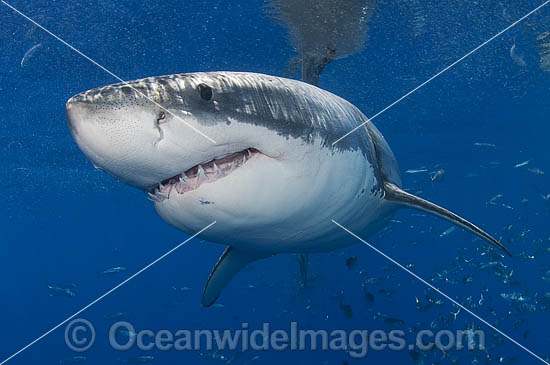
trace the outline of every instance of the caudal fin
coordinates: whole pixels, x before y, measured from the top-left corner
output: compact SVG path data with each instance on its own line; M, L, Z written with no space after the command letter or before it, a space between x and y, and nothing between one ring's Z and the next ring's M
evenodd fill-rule
M440 217L466 229L501 249L511 256L511 253L498 241L490 235L475 225L454 213L431 202L404 191L392 183L386 182L384 185L386 199L409 207L427 212Z

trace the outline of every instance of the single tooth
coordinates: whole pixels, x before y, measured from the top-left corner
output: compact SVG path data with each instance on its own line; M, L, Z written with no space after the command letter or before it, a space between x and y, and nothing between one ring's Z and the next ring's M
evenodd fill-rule
M215 171L213 165L209 163L210 164L203 165L203 168L207 177L210 177Z
M214 169L218 177L223 177L224 175L223 171L215 162L214 165Z
M247 160L246 156L243 156L243 158L241 164L244 164Z
M176 184L175 185L176 192L179 194L183 194L185 191L185 183L183 183L181 178L180 177L180 182Z
M151 192L146 193L148 194L148 199L154 202L160 202L160 199L154 194L149 193Z
M231 164L229 171L229 173L230 173L234 170L236 166L235 161L232 161Z
M190 182L190 180L184 172L183 174L181 174L179 178L179 182L183 185L188 185Z
M249 158L250 158L252 154L250 150L251 149L247 149L247 154Z
M198 166L197 181L197 185L201 184L202 182L207 180L207 177L203 168L202 165L200 165Z

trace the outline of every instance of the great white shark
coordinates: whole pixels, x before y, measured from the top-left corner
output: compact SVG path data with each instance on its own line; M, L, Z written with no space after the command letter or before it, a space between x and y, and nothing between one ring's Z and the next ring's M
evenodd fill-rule
M334 94L304 82L261 74L232 72L206 72L154 77L92 89L72 97L66 104L68 126L76 143L93 164L120 181L145 191L153 201L158 214L168 223L189 234L193 234L213 222L218 222L202 234L206 240L228 245L214 267L204 289L202 303L206 306L212 305L233 276L250 262L280 253L327 252L359 242L332 222L336 221L365 238L380 229L397 208L410 207L431 213L466 229L507 252L501 243L480 228L448 210L403 190L398 165L389 145L374 124L355 106ZM360 124L365 126L334 145L336 140ZM217 142L213 143L189 127L195 128Z

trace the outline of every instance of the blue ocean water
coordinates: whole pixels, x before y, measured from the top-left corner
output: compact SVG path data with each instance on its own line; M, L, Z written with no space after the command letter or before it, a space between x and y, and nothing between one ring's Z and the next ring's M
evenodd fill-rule
M282 255L251 264L231 282L218 302L224 306L204 308L199 304L203 285L224 246L201 241L199 236L77 317L92 321L96 331L95 345L84 353L73 353L64 342L64 325L11 360L9 364L141 361L135 356L153 356L151 363L315 364L396 363L540 363L537 359L462 310L454 319L457 307L361 243L341 251L309 256L309 282L302 288L297 255ZM385 229L368 241L545 359L549 355L550 271L549 192L548 175L550 160L546 144L550 129L550 72L541 69L538 36L550 30L550 7L545 7L374 120L396 154L407 188L464 216L496 236L513 252L513 258L503 257L461 228L443 236L450 224L436 218L401 209ZM0 54L1 176L5 187L0 199L0 224L2 296L0 323L0 358L3 360L189 237L163 222L143 193L119 183L104 173L94 169L72 140L65 123L65 102L75 93L118 81L2 4L0 11ZM125 80L172 73L221 70L258 72L282 76L294 53L283 27L265 15L263 0L228 2L49 1L37 0L30 3L14 0L11 4ZM509 2L379 1L371 21L368 41L361 52L327 66L318 85L350 101L370 117L539 5L538 1ZM403 329L412 337L421 329L484 329L487 351L369 351L366 358L354 359L345 351L248 351L236 356L234 351L116 351L109 346L108 330L114 321L104 318L120 312L138 329L240 329L245 322L254 330L267 321L273 329L287 329L294 320L304 329L380 330ZM52 296L48 285L70 289L75 296ZM128 269L117 275L101 275L102 270L120 266ZM444 179L431 181L429 172L445 169ZM21 66L23 55L37 43L42 45ZM345 263L352 256L358 261L350 270ZM421 168L429 171L412 174L404 171ZM374 301L365 298L365 290L374 297ZM524 65L510 55L522 57Z

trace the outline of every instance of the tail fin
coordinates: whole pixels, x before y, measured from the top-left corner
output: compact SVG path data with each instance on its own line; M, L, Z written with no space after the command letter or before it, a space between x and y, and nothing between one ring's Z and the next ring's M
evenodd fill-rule
M375 0L273 0L268 2L267 6L270 11L288 31L293 45L299 54L302 61L302 77L304 81L315 84L324 67L333 60L346 57L361 50L366 40L368 28L367 24L375 7Z
M427 212L440 217L466 229L501 249L511 256L511 254L500 242L484 231L470 222L450 211L435 204L404 191L392 183L386 182L384 185L386 199L409 207Z

